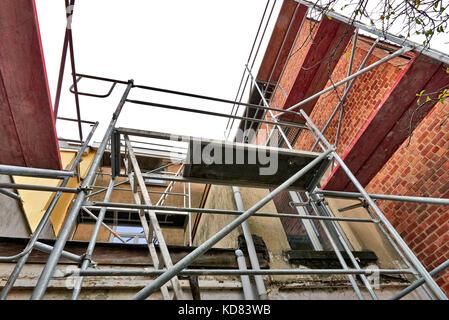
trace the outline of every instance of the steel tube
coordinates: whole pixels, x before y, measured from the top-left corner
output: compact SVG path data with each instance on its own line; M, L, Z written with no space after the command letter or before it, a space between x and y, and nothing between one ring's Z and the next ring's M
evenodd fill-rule
M268 0L265 7L262 17L260 21L258 29L251 48L250 53L247 60L247 64L250 62L253 51L256 44L259 33L261 29L270 0ZM245 70L243 70L243 71L239 85L236 95L235 100L237 100L242 86L245 74ZM227 131L229 127L230 122L229 118L225 129ZM235 102L232 107L231 114L235 113L234 112L235 106ZM265 33L265 29L260 41L261 42ZM255 56L253 60L254 61L257 55L258 51L257 49ZM270 19L271 15L271 12L270 15L267 21L267 24ZM229 136L229 133L226 137L226 140ZM276 1L274 1L273 7L275 6L274 5ZM238 108L237 107L236 113L238 112ZM245 88L246 86L247 80L245 83ZM240 101L241 103L241 98Z
M195 94L178 91L160 88L141 85L134 85L134 88L138 88L140 89L156 91L166 93L179 95L207 100L226 103L231 104L235 104L255 108L267 110L279 111L279 109L274 108L270 107L266 107L255 104L246 103L240 102L224 99L202 95ZM126 84L124 81L107 78L93 76L82 74L77 73L76 76L82 76L83 78L87 78L104 81ZM299 115L298 111L288 111L287 113Z
M350 60L348 68L347 77L351 76L353 62L355 54L356 47L358 34L358 29L356 28L354 34ZM338 140L340 132L342 119L343 119L344 111L344 100L346 96L340 100L339 104L341 104L340 114L339 116L336 134L334 146L337 148L338 146ZM345 88L344 92L348 92L349 85L348 81L346 84L345 82ZM331 168L331 173L332 171L332 166Z
M267 82L269 84L271 81L273 75L278 63L283 49L286 41L289 35L293 24L297 14L299 7L300 7L298 3L296 6L288 27L283 39L282 43L277 55L273 66L271 70L270 75ZM306 12L301 23L301 24L294 41L290 49L290 51L288 57L290 56L291 51L295 45L297 37L300 32L303 22L306 18L307 12ZM284 68L288 61L288 58L287 58L284 64ZM264 94L260 96L264 97ZM265 94L266 93L266 89L264 93ZM280 75L279 80L281 77ZM268 85L267 88L268 90Z
M0 300L4 300L13 286L18 277L30 254L32 249L40 234L44 228L48 221L50 216L62 194L59 190L55 195L46 210L34 232L31 237L30 240L24 250L19 254L15 256L9 257L0 257L0 261L4 260L4 259L8 260L20 258L17 263L13 271L7 281L4 287L0 293ZM77 167L86 148L98 126L99 122L96 122L85 141L78 151L76 156L69 170L72 171ZM60 186L66 186L69 180L69 177L65 177Z
M422 203L440 205L449 205L449 199L443 198L422 197L408 196L391 195L379 194L368 194L372 199L405 202ZM326 197L335 198L358 199L363 197L362 193L352 192L335 191L325 190L317 190L317 193L321 194Z
M271 10L266 23L260 40L254 57L251 65L251 69L254 66L255 62L265 34L268 26L277 0L275 0L272 5ZM247 76L242 90L240 94L239 103L241 103L243 97L246 89L249 78L249 76ZM228 139L235 122L233 118L228 133L226 137L226 141ZM239 105L234 113L237 114L239 110ZM236 96L236 99L239 93L241 85L239 85L239 89ZM244 78L245 72L244 70L242 77ZM234 111L234 107L231 112L232 115Z
M135 178L135 182L136 184L132 183L133 188L137 188L137 185L139 186L143 200L146 205L152 205L152 202L147 190L144 179L131 143L130 143L128 135L125 134L124 136L128 153L128 159L130 163L128 173L129 171L129 181L133 182L132 178ZM159 245L159 248L165 265L167 269L172 268L173 264L163 233L156 215L155 211L151 210L146 210L149 217L150 225ZM184 300L184 295L179 280L176 276L170 278L173 289L175 298L179 300ZM140 203L137 193L135 193L135 202ZM151 241L149 234L147 237L147 242ZM158 289L162 289L164 284L163 284ZM183 166L180 166L181 169Z
M240 276L245 299L246 300L255 300L255 299L249 277L248 275L242 275ZM240 250L236 250L235 252L238 265L240 271L244 271L243 272L247 270L246 261L242 251ZM260 278L260 275L255 276Z
M49 245L36 241L34 245L34 248L40 251L47 253L51 253L53 249L53 247ZM78 255L62 250L61 257L63 257L78 263L82 261L82 257ZM96 264L93 262L92 260L92 264Z
M280 82L283 77L286 67L292 55L292 53L298 38L303 27L304 21L306 21L306 18L309 11L309 9L308 8L295 36L295 38L292 45L290 49L287 57L285 61L275 86L273 90L273 93L270 98L270 105L273 100L277 88L279 87L286 98L286 94L285 92L280 85ZM274 71L275 65L273 65L272 72ZM300 131L301 130L297 131L300 132Z
M182 193L167 192L151 191L147 191L151 194L164 194L178 196L186 196L186 194ZM127 191L132 191L132 189L128 188L114 188L114 190ZM103 191L104 191L102 186L92 186L93 189L100 188L102 192ZM1 190L0 192L1 194Z
M351 81L345 90L341 99L333 111L325 125L322 131L323 135L326 131L340 107L345 100L356 79L352 79ZM359 68L358 67L358 71L362 70L375 48L379 40L379 38L377 38L372 45L366 55ZM318 139L314 144L310 151L312 151L315 149L319 141Z
M301 221L303 225L310 240L315 250L322 250L322 246L314 231L315 227L312 221L307 220L309 219L305 219ZM294 149L290 143L288 138L283 131L279 126L278 129L285 141L288 148L292 150ZM307 211L306 207L305 209L295 208L299 216L307 216L306 211ZM300 194L289 190L289 194L292 199L300 197ZM270 141L272 134L274 131L274 126L273 129L270 133L270 135L265 144L268 145ZM275 120L275 118L271 113L273 120ZM296 36L297 37L299 33L299 30ZM279 85L280 78L278 82Z
M276 125L275 125L289 148L289 149L293 149L288 139L283 130L279 124L278 120L275 117L272 111L270 109L269 111L270 115ZM252 76L251 71L248 67L247 65L246 67L254 85L260 94L264 104L267 105L268 105L268 103L265 98L254 77Z
M411 49L405 47L396 51L390 55L383 58L363 69L358 71L350 76L345 78L331 86L330 86L315 94L286 109L290 111L299 107L304 104L313 100L330 91L339 86L344 84L349 81L370 70L392 59L405 53ZM286 113L283 111L279 113L278 112L277 117Z
M0 183L0 188L4 188L18 190L32 190L37 191L58 192L73 193L77 193L81 190L74 188L58 187L38 185L19 184L9 183Z
M80 109L79 97L77 91L77 87L75 61L73 43L73 38L72 29L67 27L66 31L68 43L69 52L72 74L73 87L74 87L76 92L75 95L75 101L76 111L78 122L78 127L80 139L82 142L83 138ZM72 11L72 16L73 14L73 9L75 2L75 0L71 0L70 6ZM69 18L69 15L68 8L66 8L67 18ZM66 1L67 5L68 1Z
M349 248L348 244L344 238L342 236L342 231L340 231L336 223L337 222L328 222L333 225L336 231L337 236L344 249L351 261L351 262L356 269L360 269L360 267L356 259L352 253L350 248ZM378 297L376 295L367 278L365 275L360 275L360 277L367 290L369 294L372 298L374 300L378 300ZM329 211L327 207L321 204L318 204L318 207L329 214Z
M154 210L159 212L157 214L164 214L164 211L170 211L169 215L178 212L192 212L216 214L241 215L245 211L216 209L192 208L183 208L167 206L166 207L131 204L122 203L102 202L87 202L82 205L88 208L106 207L112 210L123 209L134 209L136 213L140 209ZM296 214L279 213L257 212L251 216L266 217L281 217L302 219L311 220L322 220L341 221L350 222L373 223L378 223L379 221L375 219L340 217L307 216L303 216Z
M331 235L326 225L323 221L320 221L320 223L331 245L331 246L335 253L339 261L339 262L344 270L349 270L349 269L343 257ZM356 281L352 275L348 274L348 278L357 296L358 296L359 300L364 300L364 298L358 286ZM311 205L316 214L318 215L318 209L313 201L312 203L311 201Z
M320 155L275 189L269 194L226 226L196 249L182 259L158 278L152 283L144 288L135 295L132 299L144 299L155 291L186 267L198 257L203 254L214 245L257 211L278 194L293 183L331 153L335 149L331 148Z
M77 119L62 117L57 117L58 120L61 120L73 122L78 122L78 120ZM97 122L85 120L82 120L79 122L93 125Z
M425 283L425 279L424 278L420 278L408 287L403 290L394 296L391 300L396 300L401 298L420 286ZM429 273L432 277L434 277L445 269L449 267L449 259L441 264L436 268Z
M144 210L139 210L139 219L141 223L144 235L141 235L145 238L147 247L149 251L153 264L154 269L160 269L160 262L153 241L153 226L149 224L146 218L146 214ZM138 182L135 179L135 175L132 171L129 164L130 160L129 158L124 160L125 168L129 178L130 184L133 190L133 196L136 204L141 204L141 200L140 196L137 191ZM167 285L163 285L161 288L161 292L164 300L171 300L171 296L168 291Z
M89 266L94 249L96 244L97 238L105 216L106 208L102 208L99 214L93 231L85 254L82 259L81 270L86 270ZM75 286L74 286L71 299L76 301L80 293L83 281L83 277L79 277L76 281ZM104 198L105 201L109 201L113 190L113 187L115 182L115 178L111 178L107 191Z
M47 178L62 179L65 177L73 177L77 174L73 171L56 170L24 167L8 165L0 165L0 174L10 175L17 176L27 176L32 177Z
M384 225L407 257L412 263L416 269L426 281L430 288L436 295L439 299L446 300L448 299L442 290L436 283L402 238L377 206L373 200L347 166L337 153L334 150L332 153L335 159L343 170L371 207L376 215ZM331 146L330 144L303 110L300 110L301 113L308 123L327 147Z
M178 161L176 162L172 162L168 164L162 166L158 168L146 172L146 174L150 174L152 173L160 170L174 164L177 164L182 161ZM114 185L114 188L121 185L128 183L129 183L129 179L127 177L125 180L118 183ZM101 190L94 192L88 195L88 197L98 194L107 190L107 187L106 187ZM96 186L92 186L93 188Z
M267 85L263 93L262 92L259 88L259 87L257 83L251 74L250 70L248 67L248 62L245 66L253 82L257 88L261 97L264 101L264 103L268 108L271 104L265 103L265 95L270 85L271 79L278 62L278 60L284 47L285 43L286 40L289 34L297 13L299 6L297 3L295 10L291 19L288 27L283 39L281 46L279 50L273 66L271 70L270 75L267 82ZM245 116L247 116L249 108L246 108L245 112ZM244 128L246 128L247 120L245 120ZM272 112L269 113L273 116ZM253 66L252 64L251 68L251 70ZM293 43L292 48L294 45Z
M31 298L32 300L41 299L44 295L51 278L53 274L61 253L67 240L78 215L82 204L87 194L83 189L90 185L94 177L98 167L101 161L108 142L126 99L133 85L133 81L130 80L121 100L114 113L93 161L87 175L83 181L81 190L78 194L67 217L52 251L33 292Z
M391 237L386 231L384 227L384 226L379 223L376 225L381 232L386 238L390 244L392 246L403 262L409 269L413 269L411 265L394 241L393 241ZM424 285L423 287L427 294L430 298L431 300L435 300L435 297L432 292L428 289L427 285ZM367 211L370 216L374 218L374 215L369 207L365 206L365 210ZM418 277L416 272L415 271L413 275L416 280L418 280Z
M63 42L63 47L59 72L57 87L55 98L54 109L54 111L55 123L58 118L57 115L58 115L60 98L64 73L66 58L67 54L68 40L67 30L66 30Z
M22 201L21 200L21 199L20 195L17 194L11 191L3 189L0 188L0 193L5 195L16 200Z
M307 127L301 124L283 123L280 122L278 123L270 121L239 116L209 111L196 109L182 107L171 105L157 103L137 100L127 99L126 101L131 103L150 106L167 109L188 112L220 117L237 119L240 120L248 120L261 123L282 125L288 127L292 127L296 128L307 129ZM285 113L286 109L282 112Z
M122 238L112 229L106 224L103 222L101 222L102 226L106 229L115 237L119 239L122 243L126 243L126 241ZM93 214L92 212L85 207L82 207L82 211L83 210L87 213L93 218L98 221L98 217Z
M249 226L247 221L243 221L241 225L243 232L251 265L253 270L260 270L260 266L252 236ZM261 300L267 300L267 292L262 277L259 275L254 277L258 294ZM238 210L244 211L244 206L239 187L233 186L232 188L234 196L235 203ZM236 254L238 256L237 251ZM246 263L245 266L246 269Z

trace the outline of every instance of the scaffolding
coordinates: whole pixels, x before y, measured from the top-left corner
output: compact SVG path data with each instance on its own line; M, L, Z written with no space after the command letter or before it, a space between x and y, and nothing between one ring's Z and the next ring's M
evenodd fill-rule
M147 299L153 292L160 291L164 299L185 299L178 277L205 275L241 275L245 296L251 300L247 276L255 276L259 300L268 298L261 275L343 275L347 277L359 299L365 299L360 288L362 284L372 299L378 298L367 278L371 274L400 274L414 277L415 281L391 299L399 299L422 285L430 299L448 299L433 277L449 266L448 260L429 273L375 203L376 199L382 200L449 205L449 199L392 195L369 194L336 152L336 147L325 138L324 131L343 103L338 104L323 130L319 129L300 107L341 85L346 85L344 99L355 78L379 65L412 49L421 49L418 45L390 36L375 34L402 45L397 51L365 68L364 64L371 53L379 38L375 42L358 71L340 81L285 110L272 107L272 92L281 87L278 81L269 93L269 86L262 88L253 75L248 63L245 67L242 78L247 74L261 98L261 104L242 103L243 90L239 101L235 101L136 84L131 80L125 81L76 73L73 57L73 46L70 29L67 29L55 108L57 114L66 50L70 47L73 76L72 92L76 97L78 119L58 118L62 120L78 121L81 145L71 166L65 170L48 170L0 165L0 174L63 179L59 187L1 183L1 192L17 199L17 195L5 189L39 190L56 192L51 202L23 251L13 256L0 257L0 261L18 261L0 295L0 299L6 299L33 249L49 252L48 259L31 296L33 300L43 299L52 278L61 276L54 273L61 256L80 264L78 269L65 273L62 277L77 276L71 299L79 299L84 277L99 276L145 276L156 279L134 295L131 299ZM235 120L251 124L272 126L265 146L248 143L248 136L239 138L243 141L218 141L196 137L176 135L176 141L186 143L188 152L178 152L178 159L148 172L142 172L136 152L135 137L157 139L158 143L151 143L151 150L162 151L171 146L167 141L173 141L173 136L167 133L115 127L125 104L136 104L182 112L190 112ZM321 224L342 269L275 269L261 270L247 221L251 216L264 217L285 217L299 219L306 225L312 221ZM124 238L105 224L107 210L137 212L143 233L140 237L145 239L154 267L140 270L102 270L92 258L100 228L105 225L116 239L125 242ZM279 160L294 165L286 178L278 173L268 179L254 176L250 181L226 175L200 175L204 167L204 159L195 167L190 160L208 144L213 144L235 152L271 152L279 154ZM351 246L337 222L374 224L390 243L402 260L403 267L395 269L362 269L353 254ZM107 97L119 85L127 86L114 112L86 176L78 188L67 188L68 178L79 175L78 165L99 123L80 119L78 94L99 98ZM185 244L192 245L192 213L237 216L234 220L179 261L174 264L160 226L169 217L181 218ZM189 269L190 265L238 226L242 225L252 269L247 269L241 251L236 252L239 269ZM188 97L237 105L235 115L138 100L127 99L133 88L156 91ZM200 183L232 186L237 210L196 208L191 205L190 183ZM75 193L76 197L53 246L48 246L37 241L62 193ZM78 256L64 250L66 244L81 212L85 212L96 222L85 255ZM340 166L359 192L342 192L321 190L318 183L326 171L334 162ZM291 204L297 208L311 206L312 212L298 210L298 214L258 211L268 202L285 189L299 196ZM360 201L359 207L364 207L370 218L337 217L327 204L326 198L354 199ZM271 192L249 209L244 210L238 186L247 186L267 189L272 188ZM294 141L288 139L285 131L291 128L311 134L316 141L311 151L298 151L293 149ZM100 95L78 92L77 83L83 78L112 83L108 94ZM106 151L110 152L111 168L109 185L103 188L95 185L101 163ZM157 203L153 204L149 195L152 191L145 179L170 181ZM114 190L130 191L135 203L109 202ZM183 196L184 207L163 206L167 196ZM301 117L304 123L280 122L279 117L286 113ZM81 130L82 121L93 126L84 142ZM247 116L250 108L263 112L263 119ZM446 61L447 57L425 48L422 52ZM181 165L176 173L161 171L174 163ZM278 134L287 148L270 145ZM175 183L184 183L184 193L172 192ZM90 197L105 192L103 201L91 201ZM369 27L356 23L355 40L358 28L374 33ZM240 106L247 107L244 117L236 115ZM333 18L347 22L345 18L334 13L329 13ZM347 254L351 264L346 263L341 251ZM118 188L127 182L132 189ZM125 177L126 181L116 182L116 177ZM297 2L312 7L307 1ZM157 249L161 252L162 261L159 260ZM356 281L356 276L360 276L361 284ZM321 148L319 152L312 152L317 147ZM302 198L297 191L306 194ZM341 210L352 210L353 206ZM258 169L262 164L256 163Z

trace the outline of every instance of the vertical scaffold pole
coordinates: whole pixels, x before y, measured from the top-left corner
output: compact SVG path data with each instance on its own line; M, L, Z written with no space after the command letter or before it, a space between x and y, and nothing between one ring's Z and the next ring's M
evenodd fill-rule
M432 277L417 258L399 234L394 228L366 191L340 157L334 150L332 154L338 163L372 209L391 235L407 257L410 260L417 270L425 280L429 287L439 299L444 300L448 299L440 287L436 283ZM301 108L300 112L324 144L329 148L331 145L304 111Z
M59 190L55 195L47 208L38 225L36 229L32 235L26 247L22 253L24 255L20 255L16 258L20 258L17 262L15 267L0 294L0 300L4 300L13 286L19 275L23 267L26 263L35 243L43 230L49 219L49 218L62 194ZM81 160L82 156L88 145L92 137L98 126L98 121L93 126L86 140L83 144L78 151L76 156L71 166L70 165L69 171L73 171L77 167ZM62 182L60 186L65 187L70 179L69 177L65 177Z
M218 232L189 254L182 259L172 267L165 272L151 283L137 293L132 299L136 300L140 300L144 299L157 290L186 267L192 263L195 259L203 254L233 230L255 213L278 194L287 188L310 170L316 165L327 157L335 149L331 146L329 149L321 154L279 186L253 206Z
M87 190L90 186L99 165L101 161L107 145L126 99L133 85L133 80L129 80L127 87L113 115L109 125L101 142L91 166L80 188L80 191L75 199L71 209L67 216L64 224L54 245L54 248L48 259L46 264L39 278L31 297L32 300L39 300L43 297L59 260L63 249L81 208L87 194Z
M128 170L132 170L139 186L145 205L151 205L151 200L144 181L141 170L137 162L137 159L130 141L129 140L128 135L125 135L125 141L128 151L128 155L131 162L131 165ZM156 214L154 210L148 210L151 225L153 229L156 236L165 266L169 269L173 267L173 264L163 235ZM185 299L178 277L172 277L171 280L175 297L179 300ZM159 289L163 284L157 288Z
M87 269L91 262L93 253L97 239L101 226L105 216L107 208L101 208L93 231L85 254L82 261L81 268L83 271ZM77 300L81 291L82 285L84 278L81 276L76 279L75 285L73 289L72 296L72 300ZM112 193L114 184L116 179L112 177L109 183L108 189L104 198L104 201L109 201Z

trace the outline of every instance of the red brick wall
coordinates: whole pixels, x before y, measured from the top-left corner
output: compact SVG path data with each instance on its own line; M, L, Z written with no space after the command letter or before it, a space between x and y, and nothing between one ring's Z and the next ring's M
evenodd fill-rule
M449 101L444 104L438 103L415 130L409 145L407 139L366 188L371 193L378 193L449 198L449 120L442 125L443 121L449 114ZM379 201L379 207L425 266L430 271L449 258L449 208L445 206ZM345 103L345 112L341 128L337 152L341 155L346 151L369 116L394 83L396 79L407 63L407 59L397 58L372 70L357 78ZM295 76L303 61L304 55L310 43L305 40L310 30L310 25L307 21L294 50L304 43L306 43L288 63L281 84L287 94L288 94ZM333 91L320 97L310 116L319 129L323 128L338 102L337 95ZM332 75L332 81L336 82L346 77L350 56L342 56ZM354 59L353 72L357 70L371 45L359 39ZM309 132L303 132L295 145L295 149L309 151L314 142ZM334 144L339 112L338 112L324 136ZM438 283L449 296L449 269L436 278ZM375 49L366 66L384 57L387 53L381 49ZM283 92L276 90L273 106L281 108L285 100ZM337 89L339 97L343 94L344 85ZM347 45L346 51L351 51L352 42ZM291 131L289 135L290 140L294 132ZM330 80L325 87L332 85Z
M303 63L307 52L312 44L312 40L315 34L318 27L318 24L308 20L304 21L304 22L299 35L293 48L291 52L291 56L287 62L285 67L284 72L280 80L280 85L287 95L289 94L293 85L295 79L298 73L298 69ZM277 89L275 93L274 98L272 101L272 105L279 108L283 106L285 102L286 98L281 89Z
M352 142L363 125L377 106L392 87L397 77L404 67L407 60L399 58L392 60L388 63L383 64L362 75L356 79L346 99L344 106L344 116L342 120L337 150L339 154L343 154ZM309 116L319 129L323 129L344 91L344 85L335 88L339 95L332 91L320 97L317 102L312 112ZM328 87L346 77L350 59L349 55L343 55L340 59L332 74L332 83L329 79L325 87ZM357 71L369 49L370 45L359 40L356 50L353 63L352 72ZM295 146L296 149L303 150L310 150L315 141L309 132L302 133ZM339 115L340 111L338 111L326 132L325 137L334 144L337 128ZM366 67L382 58L388 54L380 49L375 49L365 65ZM352 47L352 40L346 48L346 52L350 52Z
M438 103L414 131L409 145L407 139L367 187L367 192L403 195L449 198L449 122L443 122L449 114L449 103L447 100L444 104ZM426 268L430 271L449 258L449 207L443 206L397 202L381 201L377 204ZM437 278L437 282L449 296L449 271L447 270Z
M299 66L303 63L307 51L312 43L312 39L317 29L317 24L309 20L305 20L297 39L291 52L291 56L288 60L282 76L279 83L283 90L288 94L290 91L298 71ZM275 91L271 104L275 108L280 108L283 106L286 99L281 89ZM266 124L261 124L260 130L268 131ZM273 121L268 113L265 120ZM267 127L271 129L271 125Z

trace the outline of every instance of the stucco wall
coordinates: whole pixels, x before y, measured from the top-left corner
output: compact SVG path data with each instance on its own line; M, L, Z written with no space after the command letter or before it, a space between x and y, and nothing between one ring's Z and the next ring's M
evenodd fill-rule
M31 232L28 223L26 219L22 208L18 201L0 193L0 236L5 237L12 237L25 238L29 237ZM50 224L47 224L42 233L40 238L54 239L54 234ZM5 183L11 183L10 176L0 175L0 182Z
M290 249L284 229L279 218L269 217L250 217L247 221L252 234L259 236L264 240L270 254L270 268L290 268L290 265L285 261L282 252ZM198 230L194 239L194 245L199 245L212 236L232 221L236 216L214 214L203 214L199 223ZM232 187L228 186L224 186L212 185L204 208L237 210L235 203ZM264 189L248 188L241 187L240 191L245 210L248 209L269 193L269 191ZM217 243L214 247L221 248L238 248L238 236L243 233L241 226L239 226L229 234ZM269 201L266 205L261 208L258 212L277 212L273 201ZM282 276L276 276L275 279L282 279Z

